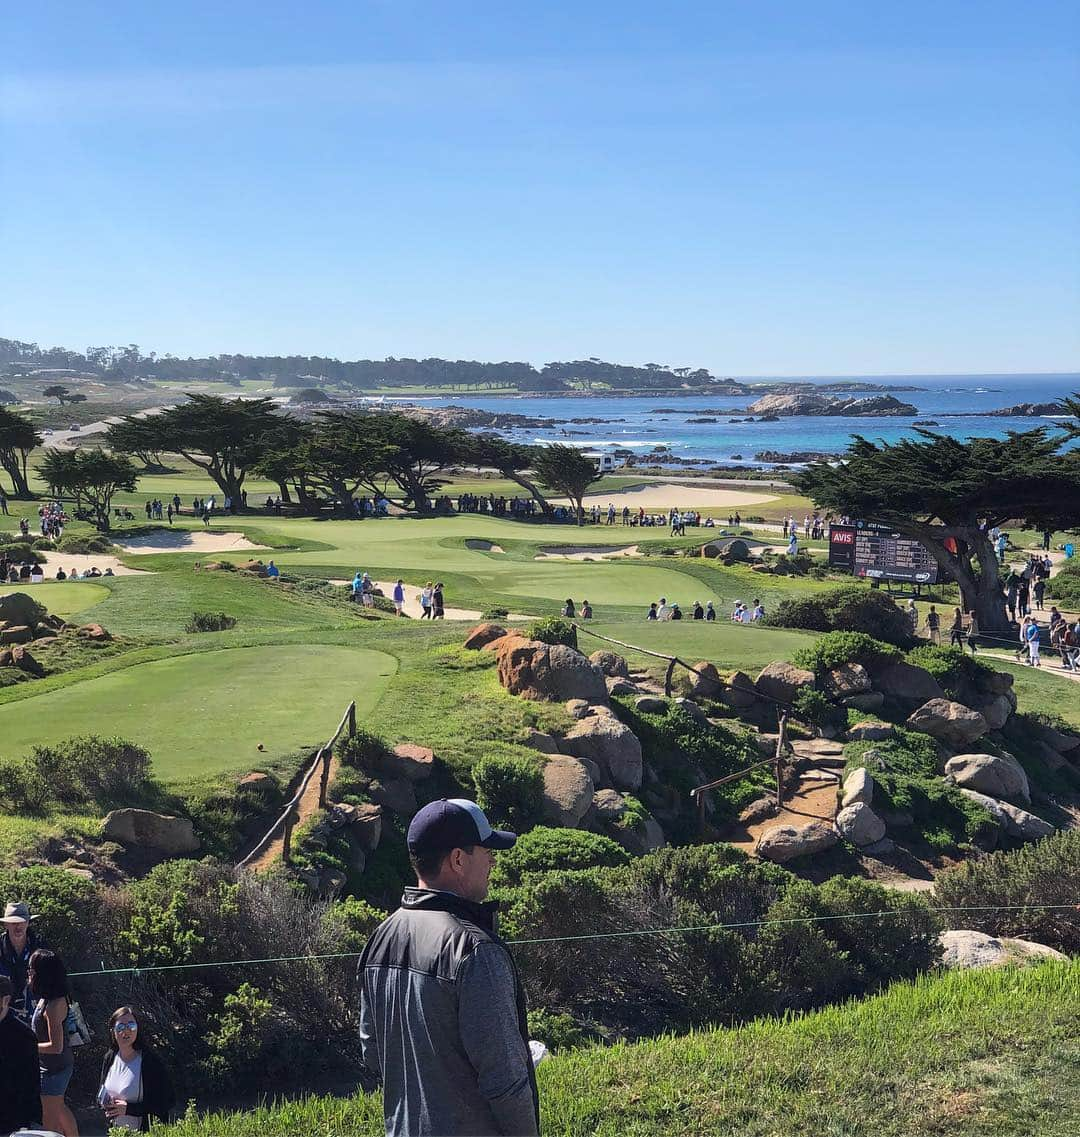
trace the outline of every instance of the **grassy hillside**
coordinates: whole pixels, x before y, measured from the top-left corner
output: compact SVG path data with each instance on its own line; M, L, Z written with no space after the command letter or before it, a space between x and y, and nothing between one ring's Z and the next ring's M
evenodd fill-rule
M893 987L880 996L786 1021L762 1020L734 1030L716 1030L640 1044L581 1050L553 1058L539 1069L545 1134L576 1137L588 1134L625 1137L682 1137L737 1133L745 1137L790 1137L795 1134L834 1137L979 1137L1070 1137L1080 1130L1080 962L1027 969L953 973ZM193 1118L159 1132L165 1137L281 1137L299 1133L355 1137L383 1132L379 1095L359 1095L350 1099L319 1098L241 1114Z

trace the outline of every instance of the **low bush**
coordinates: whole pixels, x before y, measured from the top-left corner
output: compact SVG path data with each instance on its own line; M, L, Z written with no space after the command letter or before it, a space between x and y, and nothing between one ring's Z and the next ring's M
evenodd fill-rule
M78 555L106 554L115 551L115 547L107 537L101 534L94 534L89 536L69 535L62 538L57 547L60 552Z
M1050 579L1047 590L1047 594L1051 599L1059 602L1073 610L1080 610L1080 563L1066 563L1060 567Z
M334 746L335 755L342 764L353 769L372 770L387 752L388 748L381 738L374 734L358 727L354 735L343 734Z
M996 852L978 861L967 862L938 876L935 882L936 901L946 907L971 911L949 913L949 926L981 930L989 934L1029 938L1073 955L1080 951L1080 907L1076 906L1080 891L1080 830L1062 830L1044 839L1009 852Z
M822 674L833 668L849 663L857 663L865 666L882 661L900 658L901 653L894 645L877 640L865 633L852 631L832 631L820 636L811 646L800 649L793 655L792 662L797 666Z
M923 668L936 678L950 698L957 698L965 687L979 687L985 678L994 674L995 669L958 648L928 644L917 647L906 654L907 661L913 665Z
M796 694L792 703L795 717L816 727L841 729L847 725L847 713L845 708L832 703L823 693L813 688L803 687Z
M33 540L32 545L33 549L42 552L54 551L56 547L55 543L51 538L39 537Z
M482 620L498 620L505 619L509 614L509 610L503 607L493 606L485 610L482 614Z
M525 637L551 645L560 644L576 649L578 645L576 630L569 621L558 617L550 617L535 621L526 628Z
M3 551L10 562L19 563L41 564L46 561L45 555L37 550L28 542L13 538L3 544Z
M518 885L526 873L601 867L610 868L628 863L630 857L623 848L608 837L582 830L537 826L529 832L520 836L514 848L499 853L491 879L492 887L508 887Z
M530 758L493 754L481 758L472 769L477 802L494 824L505 825L519 831L530 828L540 821L543 809L543 776L538 762Z
M783 600L767 619L767 623L775 626L827 632L834 631L849 631L862 632L884 642L905 647L913 642L910 624L906 615L886 593L857 585L848 585L809 597Z
M192 616L187 623L184 630L189 634L229 630L235 627L237 623L237 619L223 612L218 613L204 612L194 612Z

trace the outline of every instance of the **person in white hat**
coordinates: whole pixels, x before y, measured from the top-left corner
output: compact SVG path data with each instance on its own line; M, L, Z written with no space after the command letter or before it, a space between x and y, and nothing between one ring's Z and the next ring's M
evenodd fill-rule
M37 917L32 915L26 901L7 903L0 927L0 974L10 979L13 990L10 1013L28 1026L33 1007L28 991L28 969L30 957L37 948L44 946L30 924Z

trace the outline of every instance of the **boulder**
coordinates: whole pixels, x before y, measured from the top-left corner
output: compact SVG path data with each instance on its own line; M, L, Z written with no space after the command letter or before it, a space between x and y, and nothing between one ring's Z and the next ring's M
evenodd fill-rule
M508 692L530 699L558 701L580 698L592 703L606 704L608 696L603 673L580 652L561 644L550 645L540 642L507 636L496 642L499 681Z
M666 840L662 829L657 821L649 814L639 826L625 826L617 824L607 826L605 832L633 856L642 856L665 846Z
M46 674L44 667L31 653L25 646L15 645L8 649L10 653L10 665L15 667L34 677L42 677Z
M427 779L434 771L436 759L434 752L428 747L410 743L401 743L380 757L378 764L380 772L392 778L402 778L410 782L417 782Z
M998 694L991 697L979 703L976 708L986 720L991 730L1001 730L1005 725L1009 717L1013 713L1014 705L1006 694Z
M802 825L785 825L775 826L765 831L759 839L756 850L758 856L778 863L785 863L799 857L824 851L836 845L839 840L836 830L827 822L819 820Z
M995 798L1018 798L1024 801L1030 801L1030 791L1026 773L1018 761L1010 755L999 756L983 753L958 754L948 759L945 765L945 776L960 786L981 792Z
M609 696L631 696L639 693L639 689L631 682L628 679L620 677L608 677L605 682Z
M595 714L596 708L584 699L577 698L567 700L565 704L565 710L572 719L579 720Z
M864 855L868 855L877 858L882 858L890 855L895 852L896 848L895 842L890 838L886 836L868 845L860 847L859 852Z
M112 811L105 816L102 825L102 836L107 840L115 841L127 847L144 847L172 856L180 856L196 852L200 847L200 842L194 833L192 820L140 809L126 808Z
M1055 831L1053 826L1031 813L1011 804L973 790L961 788L960 792L987 811L1005 835L1022 840L1038 840L1051 834Z
M694 665L694 671L690 673L690 690L693 695L713 699L719 698L725 689L716 666L709 662L699 662Z
M1068 959L1064 954L1048 946L1024 939L1004 937L999 938L974 930L949 930L940 934L939 939L942 949L942 964L948 968L963 969L992 967L1013 963L1037 962L1049 958L1063 960Z
M627 810L627 804L622 794L615 790L609 788L595 791L593 795L592 804L597 820L604 824L613 824L619 820Z
M843 784L843 794L841 806L846 807L860 803L868 805L872 802L874 790L874 782L872 777L865 767L860 767L847 776Z
M699 725L706 726L710 724L707 716L699 704L688 698L677 698L673 700L673 707L682 710L691 717L692 720Z
M598 715L580 720L570 729L559 744L563 752L579 758L588 759L598 765L603 781L616 788L634 790L641 786L643 774L643 760L641 744L636 735L613 715Z
M848 662L828 670L825 681L826 692L835 699L841 700L851 696L856 696L871 691L872 684L868 670L859 663Z
M635 701L635 706L638 711L642 713L653 714L664 714L668 709L668 704L665 698L652 695L641 695Z
M273 789L275 785L275 779L267 773L259 771L254 771L241 778L238 783L238 788L258 793L267 792Z
M906 724L909 728L932 736L947 744L954 746L969 745L988 732L989 726L981 714L962 704L943 698L933 698L915 710L909 717Z
M872 690L848 696L840 700L844 706L866 713L875 713L881 710L885 702L885 695L881 692Z
M738 816L739 823L743 825L755 825L777 815L779 810L775 797L770 795L758 798L742 809Z
M576 827L593 804L594 786L592 779L583 763L576 758L561 755L550 757L543 767L543 808L545 820L552 824L568 827Z
M886 825L887 829L901 829L913 827L914 819L913 815L910 811L903 809L896 809L892 810L882 810L879 814Z
M841 809L836 815L835 824L837 831L842 837L858 847L872 845L884 838L886 831L885 824L869 805L862 801L858 801Z
M899 703L914 706L922 704L930 700L944 698L944 692L937 680L927 671L903 661L895 661L879 669L870 669L874 686L887 697Z
M756 690L763 696L786 703L792 702L801 689L815 686L814 673L783 661L775 661L767 665L759 674L755 683Z
M726 685L718 696L719 701L736 710L744 710L750 708L758 702L758 696L753 681L745 672L736 671L730 677Z
M368 788L368 793L373 802L393 812L403 818L410 818L417 810L417 801L413 783L403 778L391 778L390 777L370 781Z
M590 662L600 669L605 676L613 678L618 677L628 679L630 675L627 662L624 657L614 652L606 650L598 650L588 657Z
M1036 739L1028 742L1028 753L1040 759L1050 771L1056 771L1068 765L1068 760L1063 754L1040 739Z
M464 642L464 648L471 650L478 650L507 635L506 629L499 625L491 622L482 622L471 629L468 633Z
M8 645L23 644L30 642L34 639L34 633L32 627L24 625L9 625L0 630L0 644Z
M977 681L980 690L992 695L1005 695L1013 688L1014 678L1012 674L1008 672L995 669L987 673L980 673Z
M25 592L14 592L0 597L0 626L33 626L48 619L47 609Z
M881 741L893 738L895 734L895 728L889 723L868 720L856 724L848 729L847 734L850 741Z
M551 735L529 727L527 735L522 741L522 745L544 754L556 754L560 752L556 739Z
M374 852L380 842L382 829L382 811L380 806L371 804L363 804L356 807L355 817L351 829L351 833L354 839L363 850L368 853Z
M77 631L79 637L95 641L106 641L112 638L110 633L103 627L99 624L88 624L79 627Z
M261 560L253 559L240 563L235 567L240 571L262 576L266 576L266 566Z

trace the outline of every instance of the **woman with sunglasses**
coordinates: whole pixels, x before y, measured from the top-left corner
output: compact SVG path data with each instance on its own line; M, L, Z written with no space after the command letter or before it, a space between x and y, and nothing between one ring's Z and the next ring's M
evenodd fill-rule
M168 1122L174 1102L174 1091L168 1071L156 1053L140 1035L139 1022L131 1007L124 1006L117 1009L110 1018L109 1046L103 1062L98 1099L111 1126L145 1132L150 1131L152 1121Z

